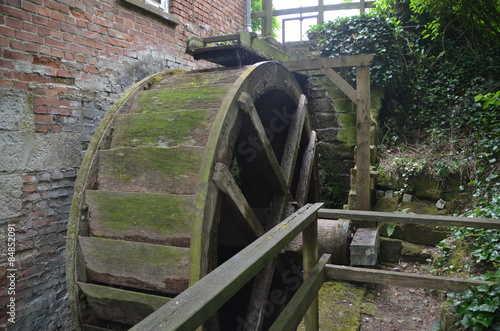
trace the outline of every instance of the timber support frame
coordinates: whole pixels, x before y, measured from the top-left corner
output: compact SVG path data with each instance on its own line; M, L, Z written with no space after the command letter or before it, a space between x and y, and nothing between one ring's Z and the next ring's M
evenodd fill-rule
M370 108L371 104L370 81L370 65L374 58L373 54L356 55L327 58L305 59L288 61L283 63L285 67L291 71L300 71L319 70L337 86L357 107L357 115L356 119L357 125L356 174L356 183L354 188L356 195L356 202L355 206L357 210L370 210ZM333 68L345 68L348 67L356 67L356 90L336 72Z

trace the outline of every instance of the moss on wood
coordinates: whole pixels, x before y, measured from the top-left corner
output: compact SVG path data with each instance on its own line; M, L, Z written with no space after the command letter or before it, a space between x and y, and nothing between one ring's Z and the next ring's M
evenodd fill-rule
M99 176L100 189L106 190L133 191L155 193L186 194L195 194L203 149L204 148L192 147L162 148L157 147L143 147L139 148L121 148L99 152L100 161Z
M207 86L184 88L174 88L154 89L143 91L138 95L134 112L139 113L160 113L166 111L170 111L174 109L191 109L218 108L229 88L224 85L216 85L214 86Z
M86 296L88 302L93 310L99 318L132 325L137 323L172 299L164 297L132 291L129 291L111 287L93 284L79 283L79 287Z
M111 146L112 148L121 147L156 146L163 147L169 147L183 145L195 145L200 146L205 144L207 139L211 123L215 115L215 110L186 110L182 111L166 111L161 113L133 114L119 115L116 120L115 125L115 131Z
M145 290L156 291L167 293L179 293L187 288L189 275L189 249L185 248L108 239L89 237L80 237L79 242L90 279L99 282L137 288Z
M194 196L183 196L104 191L87 191L86 199L90 212L90 229L93 236L125 239L129 240L188 246L191 233L192 221L194 210Z

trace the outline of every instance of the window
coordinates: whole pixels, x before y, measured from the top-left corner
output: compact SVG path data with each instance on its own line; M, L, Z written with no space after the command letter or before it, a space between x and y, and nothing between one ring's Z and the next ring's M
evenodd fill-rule
M167 0L145 0L145 2L150 4L161 9L167 13L169 12L169 1Z
M179 19L173 15L169 13L169 0L124 0L124 1L132 4L154 14L160 17L169 23L175 25L180 23Z

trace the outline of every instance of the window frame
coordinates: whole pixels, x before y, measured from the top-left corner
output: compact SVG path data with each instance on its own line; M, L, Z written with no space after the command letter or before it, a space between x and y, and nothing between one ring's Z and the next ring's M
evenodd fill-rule
M124 1L149 12L161 18L170 24L177 25L182 22L174 15L169 12L170 0L159 0L159 3L153 0L122 0Z

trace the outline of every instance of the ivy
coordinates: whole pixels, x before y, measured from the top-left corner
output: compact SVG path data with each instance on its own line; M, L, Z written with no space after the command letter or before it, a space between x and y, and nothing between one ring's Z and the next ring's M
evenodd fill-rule
M500 270L495 273L491 272L486 273L483 279L489 281L496 282L492 285L483 285L474 287L461 293L449 293L448 296L455 308L457 314L461 319L462 326L468 327L475 331L490 330L500 330Z
M318 40L318 45L322 50L322 55L328 57L333 57L347 55L374 54L375 58L371 66L371 82L380 86L384 86L393 81L397 76L401 69L401 60L398 49L398 41L394 30L396 27L392 21L385 16L377 14L364 14L357 16L341 18L312 27L308 32L308 36L310 40ZM350 80L354 80L354 70L348 73Z

